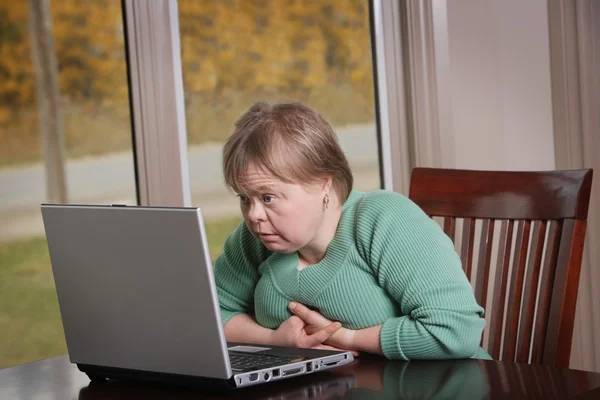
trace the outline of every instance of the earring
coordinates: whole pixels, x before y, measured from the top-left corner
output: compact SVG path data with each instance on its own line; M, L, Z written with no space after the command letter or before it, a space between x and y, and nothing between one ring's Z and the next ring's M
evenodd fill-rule
M325 209L329 208L328 207L329 201L329 195L327 194L325 194L324 200L323 200L325 205Z

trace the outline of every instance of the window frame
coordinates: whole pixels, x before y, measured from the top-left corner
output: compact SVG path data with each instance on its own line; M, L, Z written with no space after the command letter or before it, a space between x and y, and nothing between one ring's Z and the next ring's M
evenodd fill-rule
M187 137L177 0L154 1L140 0L122 0L130 92L135 165L139 205L192 206L187 154ZM407 125L401 30L400 6L396 0L369 0L370 11L376 118L380 173L383 188L407 194L413 160Z

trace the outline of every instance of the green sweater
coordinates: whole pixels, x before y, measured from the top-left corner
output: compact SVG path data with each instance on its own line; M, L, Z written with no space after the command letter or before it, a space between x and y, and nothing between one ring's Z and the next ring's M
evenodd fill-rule
M335 235L328 247L324 258L318 263L298 271L298 253L284 254L270 251L241 223L225 242L223 254L215 261L214 272L223 324L239 312L253 315L261 326L274 329L292 315L287 307L291 300L316 309L329 320L341 322L344 327L355 330L383 324L380 335L380 344L385 356L391 359L406 359L491 358L479 346L485 321L482 317L484 310L476 303L472 288L461 267L461 263L452 243L437 224L409 199L396 193L387 191L360 192L353 191L342 207L342 215Z

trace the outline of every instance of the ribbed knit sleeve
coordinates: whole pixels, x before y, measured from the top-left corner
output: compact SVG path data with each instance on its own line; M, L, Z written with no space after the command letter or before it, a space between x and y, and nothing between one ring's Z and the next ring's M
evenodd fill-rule
M225 242L223 252L216 260L214 266L214 276L217 288L221 314L223 325L236 314L243 313L254 314L254 290L259 278L258 267L271 253L250 233L243 221L228 237Z
M483 310L475 301L472 288L461 267L461 262L450 239L445 235L437 223L431 219L408 198L392 192L378 191L367 194L357 209L357 247L362 256L370 265L380 285L400 306L401 315L384 321L380 336L380 343L385 356L391 359L438 359L467 358L476 355L484 326Z

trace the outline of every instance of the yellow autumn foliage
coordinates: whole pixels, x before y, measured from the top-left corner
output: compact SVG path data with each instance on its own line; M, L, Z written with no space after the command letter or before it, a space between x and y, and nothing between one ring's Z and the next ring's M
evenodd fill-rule
M270 91L281 92L311 89L337 83L355 86L359 94L368 95L372 86L372 73L367 0L179 0L182 61L186 94L191 95L204 92L239 91ZM120 106L127 102L127 86L123 28L120 2L115 0L53 0L51 4L55 46L58 62L61 97L69 101L91 101ZM28 31L27 1L1 0L0 5L0 70L2 77L0 88L0 118L6 118L6 111L33 106L35 99L35 82Z
M222 140L229 134L232 122L254 101L261 99L271 101L296 99L314 106L336 125L372 121L374 109L373 79L369 25L368 0L178 0L179 22L188 136L190 144ZM120 0L49 0L58 71L65 140L69 157L126 150L131 147L129 95L122 10ZM0 0L0 166L40 160L41 150L36 103L36 89L29 35L27 0Z

